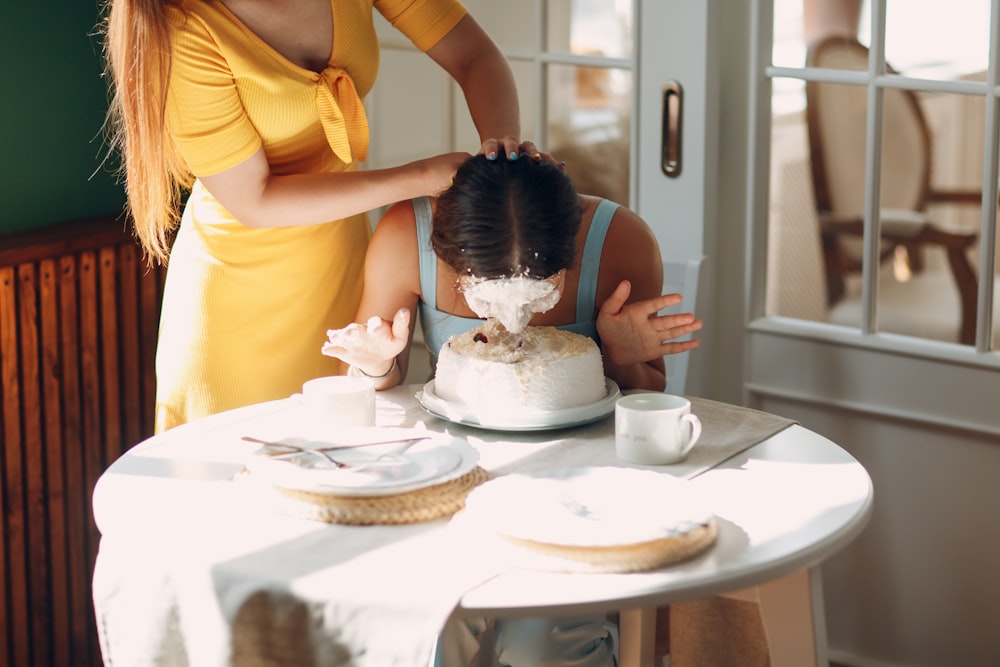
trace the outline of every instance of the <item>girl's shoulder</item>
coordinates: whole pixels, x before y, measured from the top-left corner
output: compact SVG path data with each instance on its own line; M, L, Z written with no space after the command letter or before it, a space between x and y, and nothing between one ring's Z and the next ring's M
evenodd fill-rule
M614 213L606 234L601 254L600 273L602 278L606 279L605 287L612 288L621 280L628 279L636 286L638 282L648 277L656 277L662 269L660 251L657 238L651 227L635 212L626 206L620 204ZM586 203L584 214L592 216L601 200L600 198L591 198L595 201ZM644 287L640 292L645 293Z
M391 205L385 212L376 224L375 231L377 233L390 234L394 235L402 233L413 233L416 225L416 216L414 206L414 202L410 200L404 200Z
M612 219L608 232L609 237L613 235L627 241L631 239L637 242L644 242L650 238L655 238L651 228L638 214L623 204L618 204L612 215ZM584 227L588 227L599 206L606 199L596 196L580 195L582 216Z

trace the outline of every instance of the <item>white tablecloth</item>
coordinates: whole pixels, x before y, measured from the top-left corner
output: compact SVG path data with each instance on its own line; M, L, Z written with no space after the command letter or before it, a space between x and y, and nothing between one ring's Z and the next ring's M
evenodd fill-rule
M297 426L290 402L277 402L220 415L175 429L139 445L104 474L94 493L95 518L103 535L92 587L105 664L138 667L144 665L355 665L359 667L426 664L439 631L464 593L500 572L506 565L489 552L480 551L446 520L403 526L342 527L282 517L267 511L247 487L231 481L255 446L239 439L245 434L272 440L292 436ZM378 395L379 426L412 426L418 422L465 438L480 451L480 464L493 475L580 466L625 465L614 457L613 416L583 428L525 434L483 431L430 418L415 402L412 385ZM649 468L680 477L692 477L793 423L780 417L694 398L693 410L703 420L703 435L685 463Z

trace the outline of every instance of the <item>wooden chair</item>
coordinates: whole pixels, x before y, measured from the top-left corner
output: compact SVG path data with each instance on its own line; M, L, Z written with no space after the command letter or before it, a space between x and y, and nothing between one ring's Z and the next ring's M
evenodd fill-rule
M888 260L900 246L906 250L913 272L923 270L923 248L936 245L946 249L948 264L961 298L960 342L972 345L975 335L977 279L966 252L978 241L978 234L945 229L927 217L928 206L935 203L980 204L980 191L935 189L931 184L933 140L919 101L912 91L891 89L884 91L884 114L881 188L881 257ZM828 306L833 306L845 296L845 278L861 272L860 245L863 227L867 90L862 86L809 81L806 86L808 136L813 188L820 222L828 291ZM851 38L829 37L809 45L807 66L843 70L867 70L869 49Z

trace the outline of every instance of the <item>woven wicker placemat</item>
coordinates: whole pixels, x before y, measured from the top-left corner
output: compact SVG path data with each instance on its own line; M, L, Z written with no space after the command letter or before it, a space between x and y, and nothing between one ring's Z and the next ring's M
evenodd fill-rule
M478 466L464 475L443 483L399 494L372 496L344 496L303 491L261 484L262 492L266 494L266 502L274 511L287 516L304 519L350 525L393 525L427 521L451 515L463 508L468 493L488 478L487 472Z
M511 546L519 565L526 568L569 573L617 573L636 572L657 569L691 558L701 553L714 544L717 534L717 526L714 518L679 535L647 542L608 547L580 546L570 546L542 543L505 536L499 538Z
M698 555L714 544L718 531L714 518L707 523L694 527L683 534L652 541L609 547L577 547L528 541L508 536L501 537L522 552L520 560L522 565L537 569L558 572L600 573L605 572L640 572L664 567Z

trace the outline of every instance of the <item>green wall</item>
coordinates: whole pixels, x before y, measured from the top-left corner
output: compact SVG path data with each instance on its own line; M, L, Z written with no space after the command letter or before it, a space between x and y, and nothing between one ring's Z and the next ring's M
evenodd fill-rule
M107 96L103 80L99 38L94 35L98 14L97 0L3 0L0 4L0 246L4 235L19 231L31 230L76 219L121 212L125 196L112 167L102 167L102 155L107 152L101 135Z

